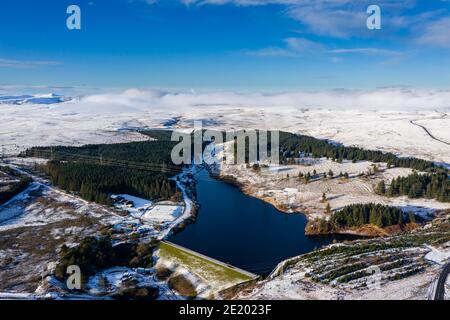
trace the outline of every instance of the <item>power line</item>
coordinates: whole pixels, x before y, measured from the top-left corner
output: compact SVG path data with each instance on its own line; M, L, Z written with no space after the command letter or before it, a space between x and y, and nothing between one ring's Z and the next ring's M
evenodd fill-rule
M112 159L104 158L102 154L100 157L72 153L56 150L58 151L54 151L52 147L50 150L38 150L35 152L39 155L46 154L48 157L49 153L53 161L60 155L69 157L73 160L79 160L88 163L104 165L109 165L117 167L133 169L146 171L157 172L171 173L175 175L182 172L182 168L178 166L170 165L165 164L167 163L146 163L127 160ZM234 183L235 179L225 176L221 176L220 180L230 183ZM200 175L196 177L197 180L208 181L210 180L208 178L204 178Z

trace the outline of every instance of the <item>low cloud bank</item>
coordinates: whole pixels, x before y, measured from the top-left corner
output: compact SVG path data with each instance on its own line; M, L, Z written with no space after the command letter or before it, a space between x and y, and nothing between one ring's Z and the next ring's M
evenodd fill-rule
M78 113L91 113L100 114L146 112L188 112L192 110L201 111L202 107L206 111L212 111L216 108L281 108L286 110L307 108L312 109L322 108L331 109L387 110L405 110L409 111L422 110L445 110L450 109L450 90L422 89L403 87L388 87L371 90L356 90L342 89L315 91L299 91L279 93L243 93L228 91L205 91L201 92L187 91L168 91L149 89L126 89L118 90L90 89L83 93L78 89L71 89L72 92L64 92L66 97L73 97L72 101L54 105L60 109L69 110ZM39 87L39 93L52 91L52 87ZM0 97L7 95L16 90L0 90Z
M105 111L150 111L156 109L160 111L167 109L171 111L177 110L187 111L191 108L207 108L228 107L233 108L237 107L264 108L278 107L301 108L328 108L372 110L407 110L446 109L450 108L450 90L443 90L399 88L383 88L374 90L348 90L312 91L300 91L274 94L254 93L219 92L204 92L200 93L190 92L167 92L155 90L130 89L117 93L109 93L90 95L81 98L75 103L80 107L92 108Z

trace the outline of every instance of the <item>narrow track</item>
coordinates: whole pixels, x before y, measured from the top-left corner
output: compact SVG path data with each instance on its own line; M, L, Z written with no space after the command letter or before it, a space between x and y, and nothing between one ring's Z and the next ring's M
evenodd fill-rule
M434 300L444 300L445 294L445 286L448 275L449 277L450 269L450 262L445 265L445 266L440 274L436 285L436 289L435 293Z
M450 146L450 143L435 137L425 126L415 123L416 120L410 120L410 123L423 129L432 139L445 144Z

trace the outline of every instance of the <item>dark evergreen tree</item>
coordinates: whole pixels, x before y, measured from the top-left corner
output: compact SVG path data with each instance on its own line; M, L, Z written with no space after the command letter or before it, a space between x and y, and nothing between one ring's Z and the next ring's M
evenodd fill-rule
M389 187L387 188L386 195L391 196L396 196L405 195L411 198L417 198L424 197L437 199L438 201L445 202L450 202L450 181L446 173L438 173L422 174L414 173L405 177L400 177L393 179Z
M384 195L386 192L386 188L384 180L381 180L378 184L375 191L376 191L376 193L380 195Z
M402 210L397 208L383 205L370 203L371 204L354 204L346 206L342 209L334 213L328 221L324 219L319 219L309 224L309 230L317 228L320 224L322 229L326 229L323 227L325 221L329 227L325 228L331 232L353 227L359 227L366 224L371 224L380 227L385 227L393 225L403 224L411 222L415 222L415 217L413 213L411 213L406 217ZM329 209L329 203L326 208Z

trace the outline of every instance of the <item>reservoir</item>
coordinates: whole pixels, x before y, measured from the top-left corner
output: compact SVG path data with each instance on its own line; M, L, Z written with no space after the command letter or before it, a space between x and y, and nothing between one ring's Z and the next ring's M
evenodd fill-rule
M266 274L272 271L278 263L287 258L309 252L324 245L332 243L334 239L339 240L348 239L348 236L306 236L304 232L307 220L303 214L284 214L270 204L256 198L245 195L236 187L225 182L212 178L206 171L202 171L196 175L197 185L197 196L200 207L195 223L189 225L182 231L171 236L168 240L179 245L256 274Z

